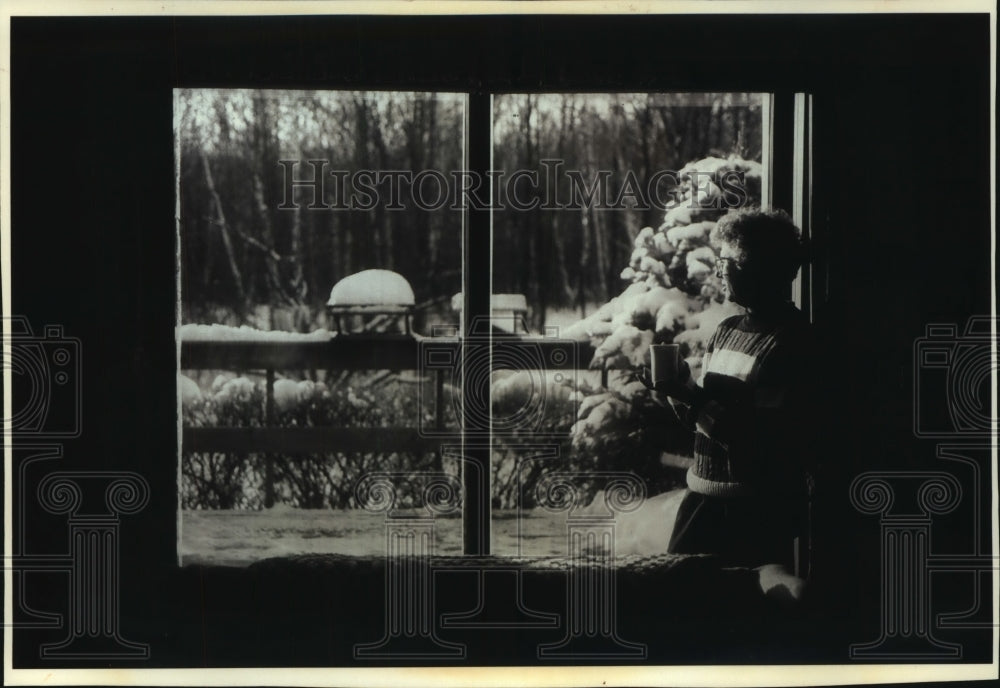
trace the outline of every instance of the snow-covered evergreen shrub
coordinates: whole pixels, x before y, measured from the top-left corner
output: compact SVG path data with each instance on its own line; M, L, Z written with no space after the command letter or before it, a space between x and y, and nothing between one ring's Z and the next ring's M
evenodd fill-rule
M679 176L687 182L679 202L667 211L659 228L645 227L637 234L629 264L620 275L628 284L621 293L591 315L563 331L562 336L583 341L590 340L596 350L590 366L596 369L648 366L650 344L678 342L694 376L698 376L707 341L721 320L742 310L726 300L720 280L715 276L716 248L710 244L710 234L718 219L733 207L760 202L761 164L736 157L726 159L712 157L687 164ZM691 437L636 379L633 370L608 370L606 389L593 386L580 389L586 395L571 431L576 466L583 468L633 470L649 482L649 495L671 486L659 460L663 451L690 455Z

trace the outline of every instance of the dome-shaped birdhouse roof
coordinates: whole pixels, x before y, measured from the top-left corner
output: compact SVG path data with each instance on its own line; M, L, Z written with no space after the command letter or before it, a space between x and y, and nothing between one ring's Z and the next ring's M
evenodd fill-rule
M384 306L392 307L411 306L415 304L414 292L406 279L401 275L393 271L378 269L368 269L341 279L334 286L326 306L333 307Z

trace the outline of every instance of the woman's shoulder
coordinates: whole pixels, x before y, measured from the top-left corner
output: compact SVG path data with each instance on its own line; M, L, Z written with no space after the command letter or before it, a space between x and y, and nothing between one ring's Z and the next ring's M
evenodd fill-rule
M728 316L720 321L717 327L717 331L729 329L744 329L748 321L748 316L743 313Z

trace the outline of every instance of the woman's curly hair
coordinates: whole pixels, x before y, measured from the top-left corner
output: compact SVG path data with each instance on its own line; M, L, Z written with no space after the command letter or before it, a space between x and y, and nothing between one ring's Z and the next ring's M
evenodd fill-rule
M759 269L762 274L770 274L788 281L793 280L803 259L803 249L800 230L784 210L763 210L758 207L748 207L731 211L719 219L711 234L711 243L717 245L727 244L737 249L740 264L752 263L755 271Z

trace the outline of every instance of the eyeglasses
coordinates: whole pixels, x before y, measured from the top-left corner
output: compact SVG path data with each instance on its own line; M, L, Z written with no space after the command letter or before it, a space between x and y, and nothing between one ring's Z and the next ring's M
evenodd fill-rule
M716 262L715 271L716 276L720 278L724 277L727 273L740 270L740 266L736 259L725 257L719 257Z

